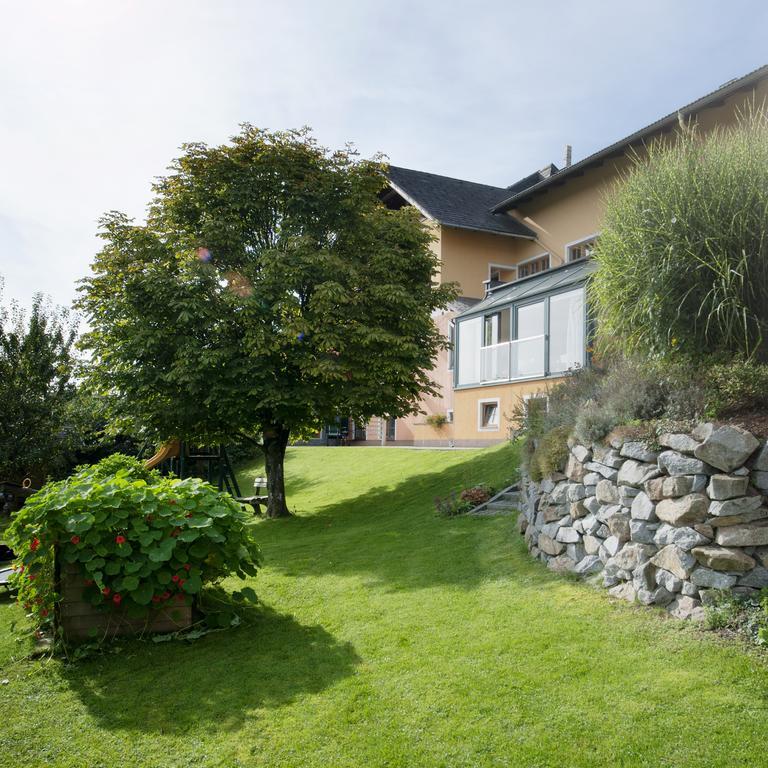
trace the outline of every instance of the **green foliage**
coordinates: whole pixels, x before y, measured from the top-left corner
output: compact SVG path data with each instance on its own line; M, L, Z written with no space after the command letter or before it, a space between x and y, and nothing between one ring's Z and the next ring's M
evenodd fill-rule
M567 440L571 430L566 426L558 426L546 432L533 443L535 447L529 459L528 470L532 478L537 481L554 473L563 471L568 457L568 452Z
M93 276L83 282L79 305L91 324L83 343L92 353L90 385L106 402L112 427L161 441L174 438L212 445L238 433L264 442L271 504L282 488L282 458L290 436L306 434L342 414L361 422L384 413L394 418L415 411L422 394L436 392L429 376L437 353L446 343L432 322L432 312L445 306L455 293L452 287L431 284L439 261L430 248L430 238L414 209L388 210L377 197L385 183L380 159L359 160L351 150L330 152L317 145L308 130L270 133L247 125L230 143L216 147L190 143L159 184L146 226L137 226L121 213L108 214L101 222L105 245L93 264ZM281 497L277 513L288 512Z
M713 418L752 409L768 409L768 365L755 363L744 359L738 359L725 363L715 364L707 369L705 386L706 392L706 414Z
M76 361L72 351L77 327L69 313L48 303L38 294L34 299L28 316L13 302L8 308L0 307L0 436L0 479L20 480L30 474L37 481L49 474L60 472L66 465L67 454L77 442L73 433L71 404L75 396L73 373Z
M440 429L448 423L447 416L441 413L427 415L425 420L427 424L437 429Z
M702 137L694 127L684 126L673 141L659 141L636 157L633 167L607 199L604 223L594 256L600 266L591 280L590 291L596 309L599 347L609 350L665 356L680 353L695 357L712 352L768 357L768 118L764 110L752 108L732 127L714 129Z
M55 592L54 549L63 564L74 564L86 580L85 600L107 610L147 611L147 607L190 603L206 583L213 582L233 572L241 578L255 575L260 556L249 526L249 517L237 502L196 477L182 480L161 476L133 458L116 454L92 466L83 466L70 478L48 484L28 499L7 530L7 540L17 554L15 579L19 588L19 601L43 623L50 621L59 595Z

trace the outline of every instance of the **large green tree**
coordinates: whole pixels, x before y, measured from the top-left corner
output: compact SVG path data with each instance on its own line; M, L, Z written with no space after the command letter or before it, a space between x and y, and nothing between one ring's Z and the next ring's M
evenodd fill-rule
M138 226L118 212L102 219L104 247L93 264L93 275L82 283L80 305L91 325L84 344L92 353L91 383L108 401L113 425L134 434L138 431L160 440L224 441L236 434L257 441L265 453L270 516L288 515L284 486L284 457L288 442L342 413L362 421L380 413L396 417L415 411L421 394L434 391L428 374L444 341L432 322L432 313L449 302L454 288L431 283L437 262L426 233L413 209L389 210L379 201L385 167L379 160L361 160L349 148L331 153L318 145L307 129L272 133L248 125L226 145L188 144L168 175L157 182L146 225Z
M49 474L57 474L67 465L67 453L74 447L72 423L72 404L76 394L73 377L76 361L72 351L76 333L76 322L68 312L54 306L39 294L34 297L30 311L26 312L16 303L3 303L0 290L0 479L19 481L29 474L37 484Z

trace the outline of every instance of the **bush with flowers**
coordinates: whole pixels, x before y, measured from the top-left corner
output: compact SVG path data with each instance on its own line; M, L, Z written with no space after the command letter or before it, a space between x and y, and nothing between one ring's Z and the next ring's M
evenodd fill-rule
M125 612L130 616L143 616L154 607L189 605L205 586L233 573L242 578L256 574L260 553L250 531L249 516L235 500L200 479L164 477L132 458L117 453L92 466L81 467L68 479L48 484L28 499L7 530L7 540L17 554L15 579L20 601L41 626L52 621L58 597L55 581L55 555L62 564L73 564L84 577L84 600L104 610ZM252 590L247 588L238 593L241 598L256 598Z

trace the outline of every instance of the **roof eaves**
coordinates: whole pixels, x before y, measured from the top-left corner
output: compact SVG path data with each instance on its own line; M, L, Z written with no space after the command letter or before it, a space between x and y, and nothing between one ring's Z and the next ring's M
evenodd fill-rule
M421 204L400 186L393 182L391 178L387 179L389 185L402 197L410 204L416 208L427 218L434 221L438 219Z
M688 104L649 125L570 166L566 167L537 183L503 200L490 209L492 213L502 213L556 183L561 183L568 177L581 174L589 166L622 151L631 145L664 128L668 124L677 122L680 116L684 117L701 110L724 98L748 87L763 77L768 76L768 65L764 65L741 77L733 79L716 90L695 101Z

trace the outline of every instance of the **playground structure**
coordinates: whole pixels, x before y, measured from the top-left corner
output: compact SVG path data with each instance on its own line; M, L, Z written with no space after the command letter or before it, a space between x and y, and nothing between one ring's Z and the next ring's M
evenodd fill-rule
M256 513L260 513L260 507L267 504L268 497L260 495L245 497L241 495L241 491L227 453L225 446L221 445L214 449L197 446L178 440L171 440L160 446L154 455L143 462L147 469L157 468L164 473L174 473L178 478L199 477L217 486L220 491L226 491L241 503L250 505ZM266 479L256 478L255 489L266 488Z
M213 449L206 447L194 446L184 441L172 440L162 445L143 465L148 469L157 468L163 473L174 473L178 478L199 477L216 486L221 491L225 490L236 498L241 496L239 486L225 447L221 445Z

